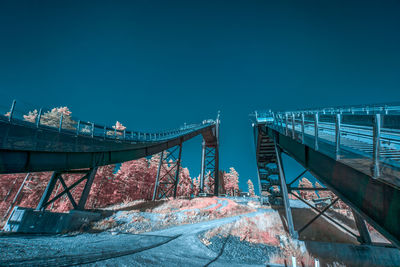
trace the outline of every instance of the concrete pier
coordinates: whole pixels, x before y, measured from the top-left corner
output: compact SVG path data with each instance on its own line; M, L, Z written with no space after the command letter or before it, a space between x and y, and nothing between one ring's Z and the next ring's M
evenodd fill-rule
M39 211L29 208L25 208L16 206L13 211L3 229L5 231L23 233L32 233L55 234L61 233L69 231L77 230L85 224L97 220L101 218L102 214L84 211L72 210L68 213L60 213L45 211Z

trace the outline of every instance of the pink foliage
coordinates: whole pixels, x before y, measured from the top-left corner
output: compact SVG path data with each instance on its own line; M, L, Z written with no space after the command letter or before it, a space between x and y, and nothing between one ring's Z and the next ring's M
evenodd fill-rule
M193 179L193 186L192 191L193 195L197 196L199 194L200 190L200 175L194 178Z
M231 196L235 196L238 194L239 188L238 184L239 182L239 175L237 171L232 167L231 167L229 172L224 174L223 178L224 178L224 187L225 192Z
M189 171L187 168L181 168L179 175L179 181L178 186L177 195L180 196L190 197L193 192L192 181Z
M248 191L251 197L254 197L255 196L254 187L254 186L251 180L249 179L247 183L248 185Z
M35 123L36 121L36 119L38 115L38 111L36 109L32 111L28 111L30 112L26 115L23 115L24 120L30 122Z
M62 113L64 115L69 116L73 113L69 110L69 108L65 106L66 107L60 107L54 108L50 111L53 113Z
M122 125L123 124L118 121L117 120L115 126L112 126L112 128L118 130L123 131L127 128L126 127Z

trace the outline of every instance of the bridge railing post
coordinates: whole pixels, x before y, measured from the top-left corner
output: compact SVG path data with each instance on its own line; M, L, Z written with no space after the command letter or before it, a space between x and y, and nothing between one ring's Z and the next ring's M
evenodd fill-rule
M63 118L63 114L61 111L60 117L59 128L59 132L61 132L62 128Z
M376 114L374 115L373 134L373 177L376 178L380 176L380 166L379 162L380 158L380 143L381 123L381 114Z
M95 126L93 122L92 125L91 124L92 127L91 136L93 139L94 136Z
M314 139L315 137L314 142L314 146L315 150L318 150L319 149L318 144L318 136L319 130L318 132L319 126L319 115L317 111L314 115Z
M296 138L295 127L295 114L293 113L291 114L292 120L292 138L294 139Z
M289 114L285 113L285 135L288 136L289 135L288 122L288 115Z
M13 100L9 113L8 119L10 123L12 120L12 118L16 103L16 100Z
M78 136L80 132L80 125L81 121L79 120L78 120L76 132L77 137Z
M303 145L304 143L305 127L305 117L303 111L301 114L301 139L302 137L301 141Z
M42 108L40 108L37 119L36 126L38 129L40 125L40 123L42 112Z
M314 122L315 120L314 127L314 131L315 135L314 133L315 140L314 147L316 151L319 149L318 139L319 129L319 114L317 111L314 115Z
M336 114L335 127L335 142L336 148L335 150L336 160L340 159L340 154L341 136L341 114Z

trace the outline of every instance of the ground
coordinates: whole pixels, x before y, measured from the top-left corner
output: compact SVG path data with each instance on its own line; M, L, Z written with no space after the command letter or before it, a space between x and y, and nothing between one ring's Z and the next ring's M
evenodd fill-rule
M72 265L95 266L261 266L283 266L290 263L295 256L298 266L313 266L316 258L320 260L322 266L344 266L343 261L346 257L341 251L337 258L319 257L315 247L332 251L331 247L323 243L308 243L291 239L284 228L279 210L266 206L261 207L257 199L245 198L214 198L181 199L166 201L136 201L113 206L102 211L107 216L100 221L83 227L80 231L58 235L28 235L2 234L0 241L1 254L0 265L41 266L65 266ZM355 265L347 264L345 266L381 266L359 264ZM342 246L338 251L352 250ZM300 205L297 210L305 208Z

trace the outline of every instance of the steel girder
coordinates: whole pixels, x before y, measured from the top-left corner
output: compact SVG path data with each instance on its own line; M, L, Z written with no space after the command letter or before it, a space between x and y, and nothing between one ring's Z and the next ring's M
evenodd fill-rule
M288 137L271 128L264 126L265 134L271 137L277 136L275 141L277 145L298 162L319 180L357 213L395 245L400 247L400 190L392 186L374 178L339 161L325 155L304 144L297 142L290 137Z
M293 221L291 209L290 205L289 200L288 190L285 175L282 160L282 155L281 157L282 152L280 148L278 147L276 141L274 145L276 155L278 168L279 172L280 190L283 200L284 207L285 211L287 227L288 227L289 233L293 238L298 238L298 233L295 231Z
M164 151L160 152L160 159L157 174L154 190L153 196L153 200L160 199L168 199L171 197L176 198L178 185L179 181L179 176L181 165L182 143L179 144L179 145L171 149Z

